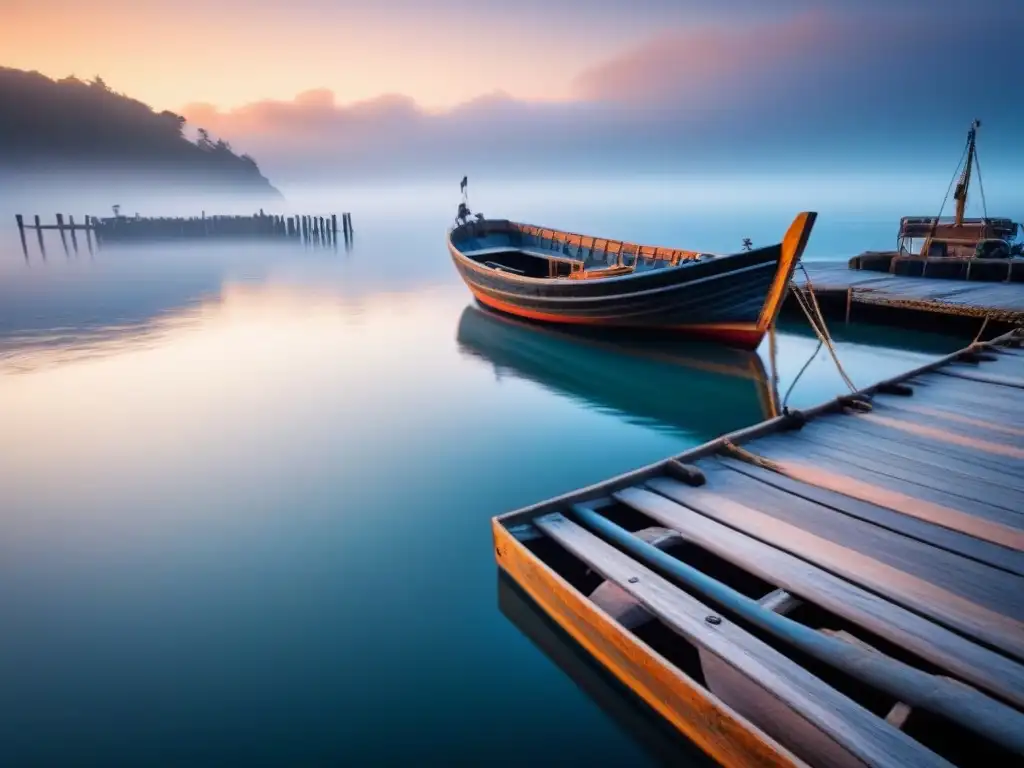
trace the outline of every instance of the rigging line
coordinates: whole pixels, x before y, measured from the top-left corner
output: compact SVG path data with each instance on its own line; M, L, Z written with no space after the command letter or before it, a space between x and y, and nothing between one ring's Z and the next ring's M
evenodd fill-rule
M950 193L959 174L970 146L970 139L968 138L960 160L956 168L941 205L938 216L936 218L936 224L941 215Z
M974 155L974 162L978 179L978 186L982 202L983 216L987 220L987 205L986 203L979 158L976 147L975 146Z

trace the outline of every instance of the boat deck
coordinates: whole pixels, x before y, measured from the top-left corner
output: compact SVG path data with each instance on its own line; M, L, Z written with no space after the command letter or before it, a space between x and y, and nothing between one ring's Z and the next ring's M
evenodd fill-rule
M900 276L887 273L851 269L843 262L812 262L805 264L815 294L822 298L830 295L846 302L847 314L857 305L869 305L899 309L915 310L959 317L984 318L1011 324L1024 323L1024 283L1011 283L975 282L951 279ZM794 276L794 283L806 290L808 282L799 268Z
M600 663L708 754L726 765L1018 765L1024 752L1024 353L1021 336L1010 334L806 412L781 416L718 439L669 460L493 520L497 563L526 593Z

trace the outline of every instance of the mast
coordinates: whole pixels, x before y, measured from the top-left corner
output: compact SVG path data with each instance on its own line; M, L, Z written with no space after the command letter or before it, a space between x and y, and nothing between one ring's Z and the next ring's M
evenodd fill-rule
M977 119L972 122L968 135L968 148L966 162L962 175L954 193L956 203L955 226L959 228L963 223L964 215L973 162L975 157L976 133L981 124Z

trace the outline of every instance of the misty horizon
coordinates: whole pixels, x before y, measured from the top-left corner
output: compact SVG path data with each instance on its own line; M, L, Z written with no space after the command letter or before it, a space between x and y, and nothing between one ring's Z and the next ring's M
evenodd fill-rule
M1024 22L1024 9L993 6L994 13L910 1L888 5L836 2L812 9L801 3L786 4L769 14L745 14L741 24L726 10L694 16L692 24L677 7L651 0L640 7L616 45L564 43L579 53L578 64L564 58L530 82L551 84L547 92L509 89L511 75L494 60L470 58L471 37L445 54L465 57L457 68L430 75L437 86L467 76L480 85L440 106L432 104L412 63L406 66L407 88L382 85L381 91L351 98L329 85L335 74L312 64L288 73L292 96L203 101L204 80L167 72L179 90L193 84L196 96L158 117L181 117L185 137L195 139L201 129L254 161L276 188L340 182L395 183L450 178L614 179L627 175L862 174L952 175L970 120L980 117L979 152L986 182L1007 186L1024 171L1024 145L1018 139L1024 104L1018 93L1024 62L1009 46L996 43L1015 22ZM99 74L127 96L161 109L168 104L121 86L114 60ZM594 10L588 24L625 24L624 8L611 4ZM523 57L546 54L544 46L523 40ZM532 6L525 13L540 20L542 13ZM571 5L549 9L556 16Z

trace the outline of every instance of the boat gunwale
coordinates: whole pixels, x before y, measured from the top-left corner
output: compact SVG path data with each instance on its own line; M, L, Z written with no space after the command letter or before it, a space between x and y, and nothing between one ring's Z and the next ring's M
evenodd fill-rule
M725 254L715 254L656 246L650 246L609 240L606 242L617 242L624 246L632 246L634 250L628 253L623 246L618 253L649 261L654 260L669 260L656 255L648 256L641 253L642 248L654 248L656 254L660 251L683 253L703 254L712 257L705 260L698 256L684 259L676 264L667 263L664 267L641 271L633 271L628 274L593 278L603 283L643 278L657 272L678 269L745 256L782 247L782 241L748 251L742 251ZM568 277L534 277L505 272L489 268L470 257L457 246L453 238L454 234L465 227L487 224L503 223L513 225L518 223L503 219L485 219L448 229L447 243L450 254L458 261L488 275L500 274L503 279L526 284L578 285L582 281ZM549 258L564 263L583 264L583 261L552 252L550 257L533 254L527 254L538 258ZM723 277L741 271L735 270L708 277ZM524 252L523 249L511 245L505 250ZM680 284L691 280L679 280ZM607 240L604 238L592 238L596 240ZM579 239L584 236L573 235ZM561 232L557 230L549 230L553 232ZM760 264L752 266L764 266Z
M603 296L599 295L567 296L531 295L530 300L565 302L592 302L599 303L607 300L646 296L674 290L683 286L690 286L734 276L758 269L772 268L777 269L777 262L764 262L717 274L676 280L666 285L656 286L626 293L617 293ZM649 276L662 271L656 270L584 280L565 278L534 278L494 269L477 263L460 253L461 258L476 270L487 275L499 275L503 279L531 284L545 285L572 286L592 285L596 282L605 283ZM487 286L486 291L514 298L522 298L520 294L512 293L498 288Z

